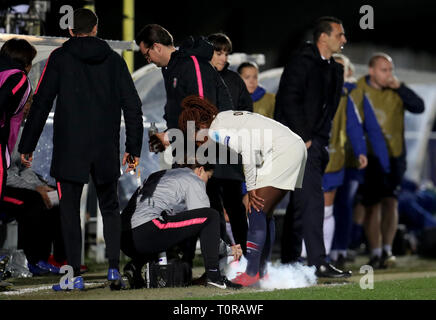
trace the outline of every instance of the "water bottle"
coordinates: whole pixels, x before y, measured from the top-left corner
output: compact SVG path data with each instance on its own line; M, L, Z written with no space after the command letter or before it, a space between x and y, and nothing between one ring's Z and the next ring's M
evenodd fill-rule
M151 122L150 128L149 128L148 132L148 136L150 137L157 133L158 133L158 128L156 126L155 122Z
M155 122L151 122L150 129L149 127L148 134L149 138L157 133L158 133L158 128L156 126ZM150 151L153 152L157 152L158 148L157 149L157 145L151 145L150 147Z
M159 265L166 265L167 263L167 258L165 250L164 252L159 253Z

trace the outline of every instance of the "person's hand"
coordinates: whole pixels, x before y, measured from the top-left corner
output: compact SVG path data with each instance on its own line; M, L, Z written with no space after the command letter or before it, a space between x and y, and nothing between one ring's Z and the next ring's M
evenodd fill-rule
M231 246L232 254L234 258L234 261L238 261L242 256L242 249L239 243L235 245Z
M40 194L47 209L51 209L53 206L47 193L54 190L55 189L53 189L46 185L39 185L41 186L37 186L35 190Z
M388 82L387 86L392 89L397 89L399 88L401 84L397 77L393 75L388 81Z
M256 190L250 190L252 191L248 191L248 212L251 213L251 207L252 207L257 211L259 211L263 209L264 205L264 199L256 195Z
M129 155L131 154L126 152L123 157L122 163L123 167L127 162L128 166L125 172L126 173L130 172L130 171L134 170L139 163L140 158L135 156L136 157Z
M150 137L149 140L149 150L150 152L154 152L156 153L165 151L166 148L170 145L167 133L165 132L158 132Z
M246 210L246 212L248 212L249 206L249 202L248 193L244 195L242 201L244 206Z
M306 148L309 149L310 148L312 144L312 140L307 140L309 141L305 142Z
M27 154L21 154L21 162L25 167L30 168L33 160L33 153L29 153Z
M368 160L366 156L362 154L360 154L359 157L359 169L364 169L368 164Z

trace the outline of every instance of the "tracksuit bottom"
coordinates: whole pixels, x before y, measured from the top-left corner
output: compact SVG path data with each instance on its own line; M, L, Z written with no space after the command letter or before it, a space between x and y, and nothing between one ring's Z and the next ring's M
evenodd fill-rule
M10 187L6 186L4 189L4 196L2 201L0 201L0 210L8 215L8 219L16 219L18 223L18 249L23 249L27 259L30 264L35 264L40 261L47 261L50 255L53 246L53 254L56 261L61 262L65 260L64 244L62 238L60 223L59 207L56 206L50 209L47 209L40 194L36 191L27 189Z
M322 186L323 176L326 166L329 160L328 152L322 142L312 139L312 145L308 150L308 154L302 188L291 192L289 202L284 220L281 254L281 259L282 263L289 263L296 262L300 256L302 248L302 239L304 239L306 247L309 267L313 265L318 266L326 263L326 254L323 235L324 207L324 194Z
M130 230L123 231L122 239L122 248L123 252L134 260L144 263L153 255L166 250L178 244L187 239L199 236L201 244L201 249L206 270L210 278L210 273L217 274L219 269L219 261L218 256L219 252L220 232L219 222L220 218L216 210L209 208L202 208L181 212L173 216L165 215L134 228Z
M58 181L57 185L60 202L59 203L61 219L61 223L65 246L66 255L68 264L73 267L74 272L74 276L80 275L82 239L80 216L80 203L83 186L83 183L67 181ZM109 263L109 268L119 269L120 242L121 240L121 222L117 190L118 180L105 184L95 185L101 213L103 221L103 233L106 246L106 253Z

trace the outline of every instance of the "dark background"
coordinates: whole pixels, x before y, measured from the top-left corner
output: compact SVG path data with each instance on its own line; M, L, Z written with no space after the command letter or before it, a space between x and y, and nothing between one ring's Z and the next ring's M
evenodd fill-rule
M418 53L426 52L436 54L435 28L436 16L436 2L423 0L407 1L382 0L372 1L341 1L337 0L327 1L304 0L298 2L267 0L262 2L254 1L212 1L208 0L198 1L179 1L135 0L135 34L147 23L158 23L170 31L174 37L176 45L189 35L206 35L216 32L224 32L232 39L234 52L257 53L265 53L267 60L266 68L283 66L291 53L295 50L306 40L310 40L309 28L319 16L330 15L340 18L343 22L349 44L369 43L376 45L399 49L408 49ZM99 17L99 37L106 39L122 40L122 1L95 0L96 13ZM66 32L59 29L59 20L61 16L59 9L61 5L69 4L76 8L84 5L85 1L74 0L70 1L59 0L52 3L45 27L46 35L53 36L67 36ZM359 12L360 6L370 4L374 8L375 30L362 30L358 25L362 16ZM135 53L135 70L146 63L139 53ZM2 1L3 5L14 3L26 3L26 1Z

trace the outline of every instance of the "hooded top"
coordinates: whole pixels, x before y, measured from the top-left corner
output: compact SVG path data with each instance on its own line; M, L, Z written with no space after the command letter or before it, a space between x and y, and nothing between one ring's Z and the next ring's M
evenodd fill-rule
M95 37L74 37L71 38L63 44L63 48L69 53L76 58L87 64L94 65L103 63L107 59L110 54L115 53L106 42Z
M14 148L23 114L23 107L29 96L31 89L28 79L23 67L18 63L10 59L9 57L2 55L0 58L0 85L0 136L1 152L5 154L6 160L5 164L9 165L10 161L10 154Z
M24 128L19 147L20 153L29 153L34 151L55 98L57 97L53 128L53 153L51 167L51 175L58 180L65 180L82 183L88 183L90 169L93 170L97 184L112 182L120 176L120 152L119 148L121 116L123 110L126 130L126 152L136 156L140 156L142 144L143 130L141 103L124 60L102 40L96 37L73 37L52 52L45 66L35 92L33 104Z
M274 118L288 127L302 138L305 142L317 138L325 147L328 143L329 135L331 127L331 121L335 113L339 103L343 82L343 67L332 58L325 60L322 58L316 45L308 42L297 54L292 57L290 61L285 67L280 80L279 87L276 97L276 102Z
M164 119L167 121L167 126L169 129L178 127L178 119L181 112L181 103L184 98L190 95L199 95L198 80L194 62L191 56L195 56L198 61L203 88L204 97L216 106L220 111L233 109L233 104L230 94L226 85L210 62L213 55L213 46L203 37L196 38L190 37L181 45L179 49L173 52L167 67L162 68L162 72L164 80L167 96L167 101L165 107Z
M238 73L229 69L229 63L227 63L222 70L218 72L224 81L227 86L231 96L234 106L234 110L241 110L253 112L253 101L248 91L244 81Z

